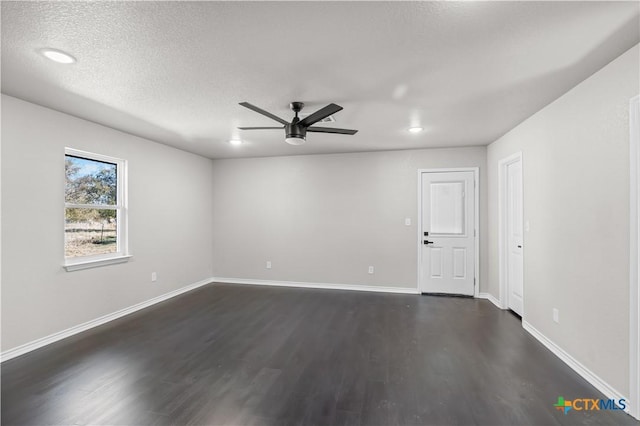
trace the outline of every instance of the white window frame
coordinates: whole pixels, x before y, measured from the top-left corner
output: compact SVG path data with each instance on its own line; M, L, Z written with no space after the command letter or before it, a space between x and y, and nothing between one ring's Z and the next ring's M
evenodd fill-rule
M83 208L115 210L117 223L116 234L116 241L117 247L116 252L104 254L72 257L65 257L63 267L69 272L78 270L127 262L131 257L128 250L128 214L127 191L127 164L126 160L66 147L65 150L65 159L67 155L97 161L110 163L116 165L116 192L116 205L90 204L84 204L68 203L64 199L64 208ZM63 234L65 229L63 225ZM66 214L64 216L66 221Z

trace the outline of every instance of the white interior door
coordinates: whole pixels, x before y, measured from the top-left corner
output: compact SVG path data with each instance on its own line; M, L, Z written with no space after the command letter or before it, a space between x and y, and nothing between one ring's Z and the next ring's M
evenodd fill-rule
M421 177L421 204L422 216L421 243L420 291L424 293L442 293L468 295L474 295L475 259L475 195L473 170L462 172L422 172Z
M506 169L507 185L507 242L507 277L508 299L508 307L521 316L523 315L523 199L522 176L522 161L520 159L508 164Z

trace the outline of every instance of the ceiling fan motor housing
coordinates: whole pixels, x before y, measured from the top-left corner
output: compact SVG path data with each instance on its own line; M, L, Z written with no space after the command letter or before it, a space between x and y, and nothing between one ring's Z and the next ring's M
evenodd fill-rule
M300 145L304 143L306 139L306 127L297 124L297 123L294 119L294 123L289 124L285 125L286 135L286 142L293 145Z

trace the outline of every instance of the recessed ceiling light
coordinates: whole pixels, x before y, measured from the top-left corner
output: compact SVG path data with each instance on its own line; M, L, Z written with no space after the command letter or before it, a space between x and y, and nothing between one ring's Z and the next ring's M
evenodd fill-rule
M232 145L241 145L243 143L242 140L237 139L233 139L228 142Z
M412 127L407 130L411 133L418 133L423 131L424 130L423 127Z
M68 53L56 49L46 48L39 50L41 54L52 61L64 64L71 64L76 62L76 59Z

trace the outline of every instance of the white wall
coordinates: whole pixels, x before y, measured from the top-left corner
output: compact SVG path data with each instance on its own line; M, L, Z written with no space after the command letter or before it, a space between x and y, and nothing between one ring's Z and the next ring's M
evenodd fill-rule
M2 95L2 352L6 350L152 298L211 276L211 160L200 157L7 96ZM65 146L129 160L129 237L132 260L127 263L67 273L61 266L64 259L64 150ZM158 281L152 284L149 277L152 271L158 272Z
M524 183L524 217L530 224L530 231L525 233L524 319L570 355L624 395L629 395L629 131L628 115L629 99L639 93L639 47L635 46L592 76L490 145L487 152L489 187L489 291L498 298L498 161L515 152L523 151ZM552 308L559 308L560 324L552 322Z
M213 270L216 277L413 288L417 287L417 170L421 168L466 167L480 167L481 217L481 283L486 282L485 242L486 206L484 200L486 192L486 147L393 151L385 152L224 160L214 160L213 165L213 231L214 239ZM368 265L375 266L375 275L367 274ZM272 261L272 270L265 269L266 260ZM403 220L411 217L412 226L405 226Z

